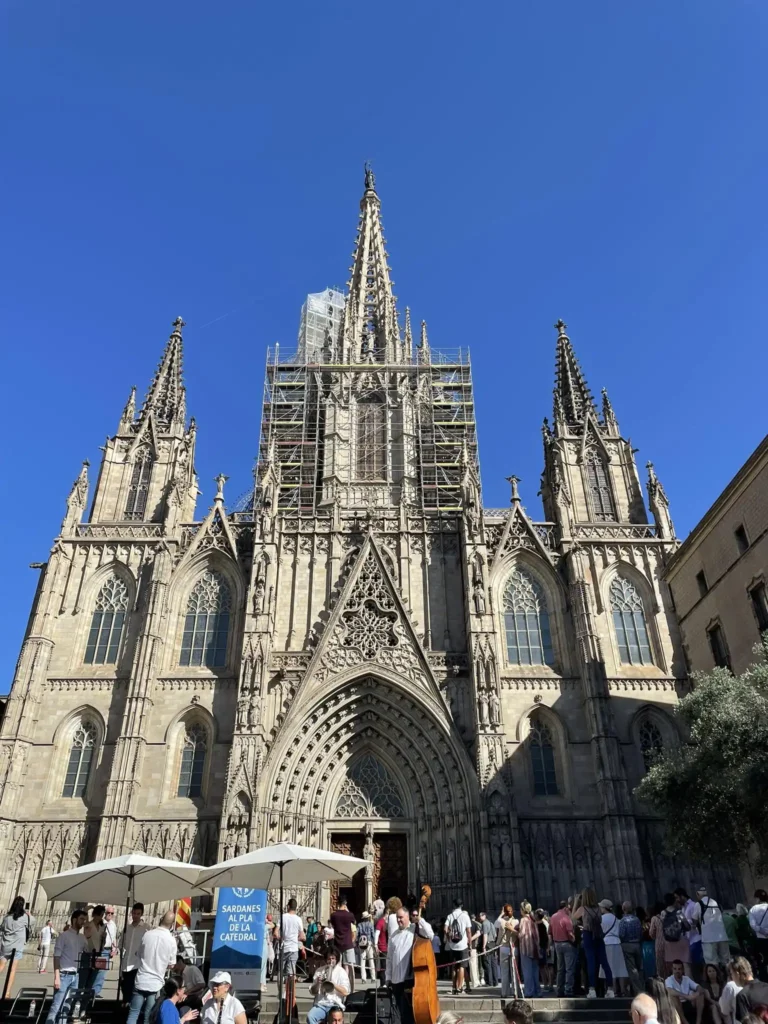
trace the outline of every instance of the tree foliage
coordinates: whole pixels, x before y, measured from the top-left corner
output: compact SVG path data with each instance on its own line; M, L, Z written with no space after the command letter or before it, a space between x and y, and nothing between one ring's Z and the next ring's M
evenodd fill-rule
M654 806L666 818L668 850L697 862L709 856L721 861L744 861L751 849L757 848L761 867L768 865L768 668L765 646L759 653L759 660L739 677L724 669L694 676L694 690L680 701L677 712L689 737L683 747L661 753L638 788L637 795Z

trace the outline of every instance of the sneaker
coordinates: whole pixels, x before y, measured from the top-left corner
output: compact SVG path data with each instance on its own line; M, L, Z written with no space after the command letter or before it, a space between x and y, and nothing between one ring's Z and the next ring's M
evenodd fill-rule
M596 992L594 988L590 988L587 994L587 998L590 999L595 999L596 997Z
M606 998L614 998L615 994L613 988L607 988L606 991Z

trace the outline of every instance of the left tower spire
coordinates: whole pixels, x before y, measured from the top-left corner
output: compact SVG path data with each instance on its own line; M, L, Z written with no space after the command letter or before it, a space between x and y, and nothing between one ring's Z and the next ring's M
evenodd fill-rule
M173 329L167 343L160 363L150 386L139 414L140 424L151 411L159 427L184 427L186 415L186 398L182 372L183 343L182 332L185 323L179 315L173 323Z

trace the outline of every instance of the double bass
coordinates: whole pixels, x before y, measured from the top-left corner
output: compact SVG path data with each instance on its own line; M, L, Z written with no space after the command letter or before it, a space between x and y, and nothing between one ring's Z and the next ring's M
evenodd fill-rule
M412 997L413 1013L415 1024L436 1024L440 1011L437 987L437 967L432 941L421 936L416 932L412 949L412 962L414 977L414 985ZM418 908L420 918L432 893L430 886L424 884Z

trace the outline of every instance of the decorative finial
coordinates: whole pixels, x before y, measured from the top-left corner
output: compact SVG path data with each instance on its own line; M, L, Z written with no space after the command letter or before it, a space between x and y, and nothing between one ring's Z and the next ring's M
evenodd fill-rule
M181 316L178 316L174 321L172 325L174 328L174 333L181 334L182 329L186 324Z
M520 479L515 474L505 479L510 483L511 489L511 496L510 503L513 504L519 502L520 498L518 490L518 486Z
M217 485L217 492L214 500L217 502L224 502L224 495L223 491L224 485L229 478L229 477L223 474L219 474L214 480Z
M365 168L365 190L375 192L376 190L375 176L370 163L367 161L364 166Z
M560 337L565 337L567 325L562 319L558 319L554 325L557 330Z

